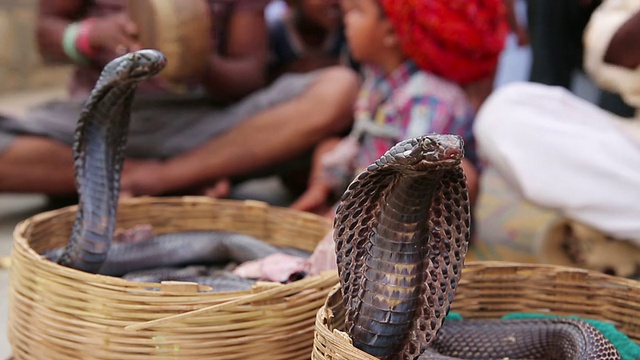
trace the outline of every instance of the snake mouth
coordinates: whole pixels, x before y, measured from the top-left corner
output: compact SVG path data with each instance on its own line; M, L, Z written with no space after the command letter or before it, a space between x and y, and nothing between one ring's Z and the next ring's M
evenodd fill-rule
M464 151L460 148L442 148L437 151L433 152L429 152L424 155L425 160L432 163L449 164L455 164L460 163L464 156Z
M154 49L145 49L126 54L122 56L117 71L121 77L126 77L128 81L138 81L155 75L161 71L167 65L167 60L163 53Z
M152 76L163 70L167 63L166 57L159 51L151 49L143 49L132 54L132 62L137 65L131 69L131 76L139 78Z
M431 135L422 137L420 144L422 155L422 162L429 164L429 167L440 166L446 167L449 166L454 166L460 163L464 156L463 141L459 136L453 135Z
M426 159L422 161L416 166L416 171L421 172L427 170L443 170L455 168L461 164L461 158L453 158L449 159L427 160Z
M454 135L446 135L432 134L401 142L389 151L388 155L394 159L395 166L399 166L401 172L413 172L422 173L429 170L439 170L450 169L459 166L464 156L463 140L460 136Z

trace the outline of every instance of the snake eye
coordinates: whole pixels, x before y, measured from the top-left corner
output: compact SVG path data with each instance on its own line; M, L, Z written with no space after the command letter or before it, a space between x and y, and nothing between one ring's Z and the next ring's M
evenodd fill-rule
M435 141L428 137L423 137L422 140L421 146L423 150L427 150L431 148L435 143Z

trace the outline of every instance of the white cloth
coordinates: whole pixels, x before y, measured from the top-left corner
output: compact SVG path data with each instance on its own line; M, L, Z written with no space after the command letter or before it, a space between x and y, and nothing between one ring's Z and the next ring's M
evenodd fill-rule
M474 129L480 156L487 161L527 200L541 206L557 210L566 217L582 222L616 238L632 240L640 246L640 141L627 130L629 121L620 119L561 88L529 83L514 83L501 88L491 95L479 111Z

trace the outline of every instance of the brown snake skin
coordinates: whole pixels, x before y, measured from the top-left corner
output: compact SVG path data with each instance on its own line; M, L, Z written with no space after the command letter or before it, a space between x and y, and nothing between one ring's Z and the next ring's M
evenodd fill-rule
M345 328L355 347L382 359L449 359L454 358L477 359L529 358L558 359L620 359L617 351L594 327L582 321L567 319L544 319L497 321L453 321L442 327L459 281L468 247L470 216L469 198L464 174L460 164L464 155L462 138L454 135L429 135L400 142L358 176L343 195L335 217L334 232L338 268L345 309Z

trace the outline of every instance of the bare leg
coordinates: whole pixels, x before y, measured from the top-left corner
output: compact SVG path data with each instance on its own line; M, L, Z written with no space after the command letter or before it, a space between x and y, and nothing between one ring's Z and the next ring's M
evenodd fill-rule
M0 155L0 192L40 192L55 195L75 194L75 189L72 156L72 151L70 147L54 140L42 137L32 136L20 136Z
M146 163L126 170L123 179L123 189L135 195L154 195L186 188L220 179L249 173L293 158L313 148L320 140L345 130L352 124L352 108L359 86L357 75L349 69L337 67L325 70L306 91L292 100L269 109L248 119L229 131L193 150L175 157L164 163Z

